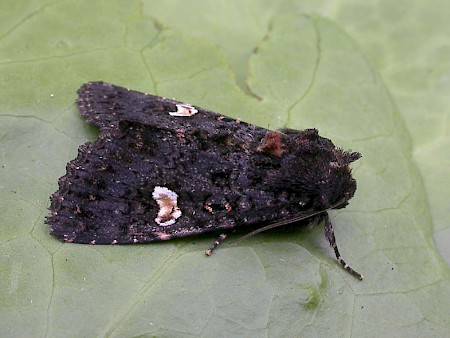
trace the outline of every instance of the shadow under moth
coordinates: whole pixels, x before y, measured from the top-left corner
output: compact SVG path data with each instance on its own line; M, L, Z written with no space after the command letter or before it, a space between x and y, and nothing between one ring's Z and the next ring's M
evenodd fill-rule
M226 233L236 229L248 229L249 233L244 238L266 230L290 224L301 226L323 222L327 239L341 266L359 279L364 277L347 265L340 255L332 226L327 210L344 208L356 191L356 181L352 178L349 164L362 156L357 152L345 151L336 147L329 139L319 136L317 129L296 130L286 129L271 131L188 104L131 90L103 82L91 82L83 85L79 90L78 106L81 114L87 122L101 128L97 140L80 145L77 157L67 164L67 173L59 179L59 189L51 196L50 215L46 220L54 236L66 242L98 244L122 244L151 242L214 232L222 234L205 254L209 255L226 237Z

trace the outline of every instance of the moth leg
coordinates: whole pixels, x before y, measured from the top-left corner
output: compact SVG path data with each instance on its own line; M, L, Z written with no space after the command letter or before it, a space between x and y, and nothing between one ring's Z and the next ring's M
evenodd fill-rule
M330 245L333 249L335 253L336 257L338 261L343 267L346 270L356 277L360 280L363 280L364 276L359 273L353 269L345 262L340 254L337 246L333 228L330 220L329 217L328 213L325 212L322 217L324 221L325 236L329 242Z
M205 251L205 255L210 256L217 247L226 239L227 235L224 233L222 233L219 237L207 251Z

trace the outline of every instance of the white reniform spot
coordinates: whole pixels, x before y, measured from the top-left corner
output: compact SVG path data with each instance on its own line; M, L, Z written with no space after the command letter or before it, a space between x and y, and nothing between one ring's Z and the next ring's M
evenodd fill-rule
M198 111L197 109L192 106L188 104L176 104L177 110L176 112L169 112L169 115L179 117L186 116L188 117L193 115L197 113Z
M176 193L165 187L156 186L152 194L153 199L158 203L159 209L155 222L161 226L168 226L174 224L179 217L183 214L177 205L177 200L178 196Z

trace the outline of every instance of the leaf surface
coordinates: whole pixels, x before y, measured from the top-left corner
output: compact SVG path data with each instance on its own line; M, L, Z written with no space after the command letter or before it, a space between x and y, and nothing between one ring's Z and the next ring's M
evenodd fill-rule
M227 337L312 336L445 336L450 332L450 304L443 295L450 294L450 263L448 214L449 116L449 5L442 1L408 3L375 1L367 4L356 1L281 1L170 1L162 3L154 1L77 1L50 1L40 4L3 2L0 9L0 84L0 336L46 336L51 337L108 336ZM344 258L367 278L360 283L338 266L320 228L267 232L233 245L233 238L208 259L202 254L215 238L209 236L149 245L123 246L94 246L63 244L50 236L44 223L50 196L57 188L57 179L65 173L65 163L76 156L78 145L96 138L99 131L83 122L74 103L78 87L84 82L101 80L184 101L266 127L318 128L323 136L329 137L339 146L361 152L364 157L353 165L359 189L347 208L331 213L338 243Z

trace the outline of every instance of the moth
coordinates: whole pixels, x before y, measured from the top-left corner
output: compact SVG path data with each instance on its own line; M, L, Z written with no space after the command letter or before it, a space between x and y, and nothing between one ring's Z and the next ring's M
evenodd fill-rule
M272 131L181 102L131 90L103 82L85 83L79 90L77 103L81 114L88 123L98 126L100 130L98 138L79 147L78 156L67 164L67 173L58 180L59 189L51 196L50 214L46 220L53 235L66 242L98 244L122 244L151 242L215 232L222 234L205 254L210 255L232 229L248 229L248 236L270 229L290 224L301 226L323 222L327 239L341 266L359 279L364 277L346 264L339 252L327 210L344 208L357 189L348 165L362 156L357 152L345 151L335 146L332 141L319 135L316 129L297 130L287 129Z

